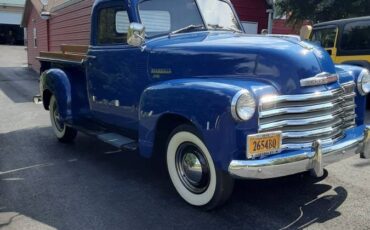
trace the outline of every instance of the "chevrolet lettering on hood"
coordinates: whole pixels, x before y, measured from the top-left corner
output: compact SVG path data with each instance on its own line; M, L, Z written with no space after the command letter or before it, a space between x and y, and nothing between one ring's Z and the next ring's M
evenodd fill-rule
M323 85L335 82L339 81L338 80L338 75L336 74L325 73L321 73L311 78L302 79L300 82L301 86L304 87L312 86Z

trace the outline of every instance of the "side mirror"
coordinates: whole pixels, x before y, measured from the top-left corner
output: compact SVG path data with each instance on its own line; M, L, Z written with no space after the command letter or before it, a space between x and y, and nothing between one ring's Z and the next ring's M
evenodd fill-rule
M313 30L312 26L308 25L304 25L306 26L302 26L300 30L300 34L301 40L305 41L310 39L310 36Z
M145 26L139 23L130 23L128 30L127 39L127 43L132 46L139 47L141 47L145 42Z

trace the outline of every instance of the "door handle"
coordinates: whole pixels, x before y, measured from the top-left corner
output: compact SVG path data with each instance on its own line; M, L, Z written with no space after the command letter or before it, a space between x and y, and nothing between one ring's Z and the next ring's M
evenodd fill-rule
M93 60L97 58L96 56L90 55L86 55L86 58L89 59L93 59Z
M92 64L91 60L95 60L96 58L96 56L88 55L86 55L85 59L83 61L84 64L89 64L87 65L92 66Z

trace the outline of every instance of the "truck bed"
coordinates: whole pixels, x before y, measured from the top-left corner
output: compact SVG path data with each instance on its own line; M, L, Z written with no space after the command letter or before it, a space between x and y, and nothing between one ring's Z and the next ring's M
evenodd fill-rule
M54 62L66 62L78 64L82 64L85 60L87 56L88 46L76 45L61 45L61 51L59 52L40 52L40 56L36 58L41 61Z

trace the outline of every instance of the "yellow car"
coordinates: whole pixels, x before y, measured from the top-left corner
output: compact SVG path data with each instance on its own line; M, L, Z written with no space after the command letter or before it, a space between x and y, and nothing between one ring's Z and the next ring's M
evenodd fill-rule
M313 42L316 42L326 49L331 56L334 62L340 64L349 64L364 67L370 70L370 15L365 17L353 18L320 23L313 26L313 30L309 39Z

